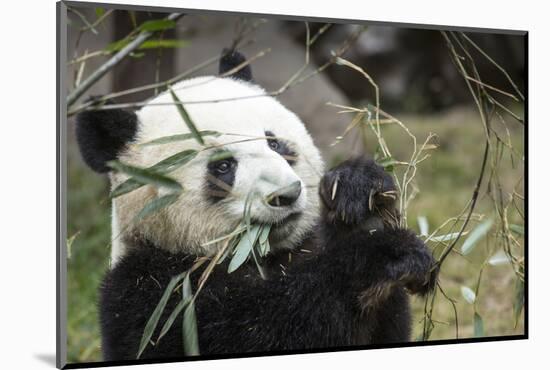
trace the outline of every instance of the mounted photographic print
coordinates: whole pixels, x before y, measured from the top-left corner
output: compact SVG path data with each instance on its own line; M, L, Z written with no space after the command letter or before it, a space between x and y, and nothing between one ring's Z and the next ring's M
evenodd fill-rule
M526 242L527 32L406 24L104 4L66 1L58 3L58 367L134 364L381 348L441 344L527 338L526 312L527 256Z

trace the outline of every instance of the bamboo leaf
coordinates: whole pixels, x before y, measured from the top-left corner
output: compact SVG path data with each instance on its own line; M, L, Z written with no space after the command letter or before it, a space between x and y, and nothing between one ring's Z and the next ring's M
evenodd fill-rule
M167 333L172 326L177 317L185 307L189 304L190 300L182 299L175 308L170 315L163 326L158 337L157 342L158 343L163 336Z
M494 254L488 261L489 264L493 266L497 266L507 264L511 262L510 257L506 254L504 250L500 250Z
M181 190L182 186L175 180L161 174L157 172L151 168L146 169L124 164L120 162L116 161L110 161L106 164L110 167L120 172L126 173L131 176L136 181L143 184L153 184L157 186L161 186L173 190Z
M183 319L183 346L185 355L190 356L196 356L200 354L199 349L197 322L193 298L192 288L190 282L189 273L184 280L183 285L183 295L182 300L186 300L189 301L185 309Z
M264 268L261 264L256 255L255 248L253 248L251 253L253 257L253 259L256 265L260 275L263 280L267 280L267 276L266 272Z
M191 132L186 134L181 134L161 137L150 141L145 143L139 144L139 146L145 146L165 144L180 141L182 141L194 138L194 136ZM199 131L199 133L202 137L207 136L218 136L222 135L220 132L207 130Z
M470 304L474 304L475 300L476 300L476 296L475 292L468 287L467 286L463 286L462 285L461 290L462 295L466 301Z
M227 150L216 150L209 158L209 162L213 162L220 161L225 159L232 158L234 154L231 151Z
M431 238L426 239L426 241L443 242L457 239L460 236L458 235L463 236L467 234L467 232L462 233L462 235L459 234L461 233L455 232L456 233L452 233L443 235L435 236Z
M146 169L148 171L160 175L164 173L170 172L182 166L195 158L197 154L197 150L185 150L167 158ZM110 197L112 199L135 190L149 183L146 181L141 181L141 179L137 177L132 177L127 180L118 186L111 192Z
M144 22L139 26L138 30L141 31L147 31L152 32L175 28L176 24L177 23L173 20L165 19L159 19L157 20L149 20Z
M262 228L259 235L258 239L259 247L259 253L261 257L265 257L269 253L270 249L269 239L268 239L271 228L271 225L265 224Z
M474 228L464 242L461 248L462 255L468 255L474 248L479 241L488 233L491 228L493 224L493 219L488 219Z
M510 224L509 227L510 230L520 235L524 235L524 226L522 225Z
M429 233L429 226L427 218L424 216L419 216L417 220L419 227L420 235L423 236L427 237Z
M247 260L258 237L261 225L252 225L248 231L243 234L239 242L235 248L235 253L232 259L229 264L228 269L228 273L232 273L239 267Z
M480 315L476 312L474 312L474 336L477 337L483 337L484 335L484 326L483 321Z
M142 43L136 50L142 50L164 48L179 48L186 47L190 42L182 40L166 39L160 40L148 40ZM108 46L104 49L106 52L113 53L119 51L129 44L132 40L132 38L126 38L124 39L115 41L107 45Z
M185 150L181 152L175 154L157 163L151 167L149 169L155 172L162 173L166 173L171 172L177 169L190 161L195 158L198 153L196 150Z
M391 172L393 171L395 166L398 165L407 164L405 163L397 160L392 157L386 157L377 161L377 164L383 167L387 172Z
M242 233L246 230L246 226L238 227L238 228L232 232L228 234L215 239L209 241L200 245L203 246L203 247L214 244L232 237L234 237Z
M217 262L217 265L219 265L231 254L235 247L238 242L237 238L233 238L235 239L230 240L229 244L225 251L222 255Z
M110 198L113 199L124 194L128 193L141 187L146 184L141 183L137 181L133 178L130 178L115 188L110 194Z
M188 273L186 272L180 274L173 277L167 286L160 300L152 314L149 319L146 325L140 342L139 349L137 355L138 360L150 341L158 322L175 287Z
M131 57L137 59L139 59L145 56L146 55L145 52L132 52L128 55Z
M164 39L160 40L148 40L142 43L138 48L138 50L154 49L161 48L182 48L188 46L190 43L184 40L170 39Z
M175 193L168 194L158 198L154 199L145 205L142 209L136 216L134 219L136 222L140 220L145 218L151 214L156 212L176 202L180 194L179 192Z
M126 38L124 39L118 40L111 43L106 46L104 50L107 52L113 53L120 50L126 46L131 40L131 39Z
M177 96L174 92L171 86L169 88L172 98L175 103L180 115L193 135L196 140L199 144L203 145L205 144L203 139L196 127L191 118L185 109L183 105Z

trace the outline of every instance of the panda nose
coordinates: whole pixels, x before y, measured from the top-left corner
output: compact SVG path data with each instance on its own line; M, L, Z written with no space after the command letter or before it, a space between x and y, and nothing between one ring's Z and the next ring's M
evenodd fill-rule
M297 181L287 186L279 189L267 196L267 202L270 206L275 207L284 207L293 205L299 197L301 193L302 189L301 185L301 181Z

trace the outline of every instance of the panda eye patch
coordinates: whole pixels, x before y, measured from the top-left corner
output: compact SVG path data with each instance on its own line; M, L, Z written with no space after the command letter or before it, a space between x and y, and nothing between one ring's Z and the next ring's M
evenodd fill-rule
M216 171L221 174L227 173L231 168L231 163L227 160L222 160L216 164Z
M276 140L268 140L268 144L269 146L272 150L277 151L279 148L279 142Z
M297 155L289 146L284 140L280 140L275 136L273 132L269 131L265 131L266 138L268 136L267 142L270 149L276 152L282 156L291 165L295 164Z
M230 192L235 180L235 177L238 165L238 161L233 156L231 152L227 151L220 151L215 153L210 157L207 165L206 186L205 190L208 198L215 202L219 201L227 196Z

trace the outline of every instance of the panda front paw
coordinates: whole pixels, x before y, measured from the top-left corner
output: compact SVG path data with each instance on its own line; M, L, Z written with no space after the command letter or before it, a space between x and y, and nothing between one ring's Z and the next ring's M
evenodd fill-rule
M389 257L385 266L386 274L390 281L393 281L404 287L412 294L417 294L424 295L432 291L436 287L439 268L434 259L432 254L422 241L415 236L410 230L394 230L391 234L391 239L385 247L388 250L394 248L390 253Z
M359 157L344 162L326 173L321 180L319 190L320 195L323 205L323 213L329 223L342 223L350 225L356 225L374 217L383 218L385 210L393 213L397 197L397 193L391 176L372 160Z

